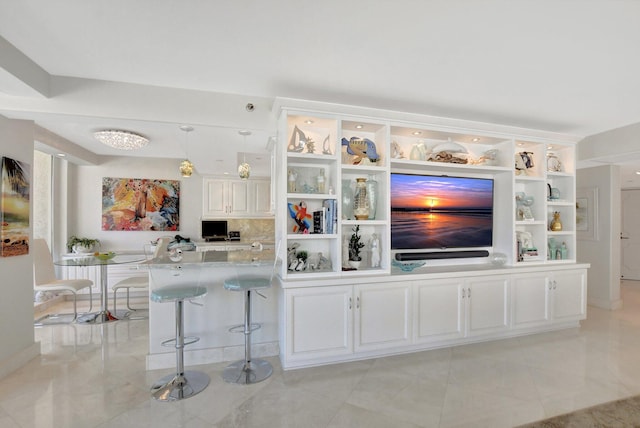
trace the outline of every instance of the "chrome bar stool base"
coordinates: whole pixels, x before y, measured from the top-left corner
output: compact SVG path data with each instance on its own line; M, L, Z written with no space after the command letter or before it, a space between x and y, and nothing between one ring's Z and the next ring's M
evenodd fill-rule
M222 375L224 381L229 383L244 384L252 384L260 382L266 379L272 375L273 369L271 365L268 361L260 359L254 359L247 363L244 361L236 361L225 368Z
M151 388L151 394L154 399L165 402L181 400L194 396L209 386L210 378L207 374L197 371L184 371L184 346L196 342L200 339L196 337L184 337L184 317L183 310L184 300L205 296L207 292L206 288L197 286L170 286L151 291L150 300L156 302L175 301L175 319L176 331L175 338L169 339L162 342L162 346L175 346L176 360L176 371L172 374L165 376L154 383Z
M165 402L174 401L188 398L197 394L204 390L208 385L210 381L210 377L205 373L197 371L186 371L181 375L171 374L159 379L151 388L151 392L154 399Z

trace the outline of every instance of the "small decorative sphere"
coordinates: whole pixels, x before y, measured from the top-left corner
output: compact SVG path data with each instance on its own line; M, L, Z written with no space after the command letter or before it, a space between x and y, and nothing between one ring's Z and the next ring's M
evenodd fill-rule
M489 258L491 263L496 266L501 266L505 264L507 260L507 256L503 253L497 252L491 254L490 258Z

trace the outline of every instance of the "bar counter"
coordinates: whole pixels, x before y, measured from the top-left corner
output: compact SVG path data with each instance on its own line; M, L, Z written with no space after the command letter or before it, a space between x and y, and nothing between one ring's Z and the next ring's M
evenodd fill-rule
M230 328L243 322L243 294L223 289L224 280L241 274L270 276L274 268L275 252L272 248L261 251L210 251L206 252L186 251L181 254L181 260L174 261L167 255L148 261L150 280L150 290L164 286L185 284L206 286L208 293L203 298L195 300L193 305L185 301L184 312L184 327L186 336L196 336L201 339L185 348L185 366L243 359L244 352L244 335L228 332ZM175 336L175 325L174 304L149 301L149 351L147 362L147 369L169 368L175 366L175 353L173 348L161 346L161 342ZM255 297L253 308L253 319L263 326L252 334L253 352L256 357L278 355L278 322L276 292L273 287L260 292L267 298Z

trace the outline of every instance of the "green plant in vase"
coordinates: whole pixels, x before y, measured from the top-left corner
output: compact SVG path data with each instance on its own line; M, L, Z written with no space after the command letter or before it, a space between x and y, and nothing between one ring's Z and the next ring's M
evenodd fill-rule
M89 253L94 251L96 246L99 246L100 242L98 239L85 238L81 238L74 235L68 239L67 244L67 249L69 252L80 253Z
M349 265L354 268L358 269L362 260L360 253L362 249L365 245L362 241L362 238L359 231L359 225L357 225L352 228L353 233L350 238L348 247L349 257Z

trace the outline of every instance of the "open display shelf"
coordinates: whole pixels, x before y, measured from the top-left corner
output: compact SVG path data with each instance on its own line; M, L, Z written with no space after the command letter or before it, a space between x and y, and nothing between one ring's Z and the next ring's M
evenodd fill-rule
M324 109L290 107L282 105L279 109L279 137L276 174L277 201L276 234L286 242L287 260L280 273L282 278L342 277L400 273L394 267L395 253L391 248L390 176L392 172L412 174L485 178L493 179L493 238L488 257L473 261L452 258L438 263L451 266L452 271L462 264L489 264L494 253L505 254L506 266L575 263L576 234L575 229L575 143L561 138L557 141L535 133L527 138L499 130L472 130L408 120L346 113L340 108L334 113ZM357 180L376 181L375 216L358 219L344 208L346 199L355 199ZM348 258L348 243L357 225L364 245L361 251L362 260L357 270L351 267ZM327 208L327 200L335 207L334 217L329 216L332 226L323 225L321 233L314 233L314 213ZM554 214L560 215L562 230L551 230ZM309 225L307 233L302 233L298 224L302 221ZM330 262L317 268L320 256ZM379 247L372 250L374 240Z

